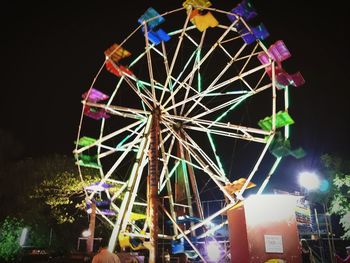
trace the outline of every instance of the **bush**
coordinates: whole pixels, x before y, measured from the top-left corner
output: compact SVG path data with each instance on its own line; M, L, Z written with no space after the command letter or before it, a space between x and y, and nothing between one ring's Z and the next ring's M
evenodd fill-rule
M21 248L19 242L20 237L22 230L24 226L23 221L18 219L14 218L7 217L0 225L0 259L1 259L7 262L13 261L17 256Z

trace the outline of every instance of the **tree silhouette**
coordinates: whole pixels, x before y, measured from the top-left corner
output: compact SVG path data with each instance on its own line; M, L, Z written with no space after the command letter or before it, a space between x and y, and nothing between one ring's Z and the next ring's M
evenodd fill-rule
M321 157L327 171L332 179L332 186L331 191L328 195L330 202L330 212L339 216L340 218L340 223L344 231L343 239L350 239L350 160L345 160L337 156L332 156L327 154Z

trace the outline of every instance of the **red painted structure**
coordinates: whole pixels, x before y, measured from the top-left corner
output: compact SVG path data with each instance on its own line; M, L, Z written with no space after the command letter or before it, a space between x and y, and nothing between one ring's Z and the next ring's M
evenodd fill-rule
M255 195L248 198L240 205L228 211L228 217L230 237L230 241L231 263L262 263L272 259L285 260L279 262L296 263L301 263L301 252L297 227L295 211L298 197L289 195L263 195L257 196Z

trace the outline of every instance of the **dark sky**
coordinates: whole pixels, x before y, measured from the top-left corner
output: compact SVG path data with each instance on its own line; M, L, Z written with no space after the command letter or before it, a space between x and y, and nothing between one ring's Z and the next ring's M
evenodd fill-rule
M52 1L43 2L31 1L23 4L18 1L12 1L2 5L1 12L1 117L0 128L12 134L23 144L25 149L24 156L38 156L50 153L64 153L69 155L73 151L81 110L81 94L88 89L94 76L104 59L103 51L112 44L120 42L138 26L137 19L150 5L161 13L181 6L183 1L115 1ZM339 153L346 156L350 145L347 127L350 121L349 112L349 47L347 27L348 21L345 8L331 2L324 4L318 1L290 0L253 1L261 20L269 30L271 37L266 42L270 44L279 39L283 39L292 54L289 64L291 69L301 71L306 81L306 85L292 89L290 111L296 123L292 128L292 143L302 146L308 153L307 157L298 161L288 158L283 167L290 175L293 169L306 168L317 169L317 158L324 153ZM230 10L240 1L212 0L213 6L219 9Z

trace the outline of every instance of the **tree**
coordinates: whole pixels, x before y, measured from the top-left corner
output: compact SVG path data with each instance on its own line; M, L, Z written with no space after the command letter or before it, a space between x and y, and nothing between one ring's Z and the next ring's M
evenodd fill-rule
M324 164L328 171L331 175L332 181L332 193L330 196L330 212L339 216L340 218L340 223L344 231L343 239L350 239L350 161L345 161L338 157L329 155L323 155L321 158Z
M0 216L0 221L5 219L8 216L19 218L31 229L31 245L49 244L49 237L52 236L52 246L59 250L70 250L75 246L76 237L81 233L82 224L86 224L86 211L83 203L85 197L82 183L79 176L77 167L75 165L74 158L60 155L52 155L39 158L29 158L17 161L9 162L0 166L0 201L1 205ZM97 182L100 178L95 170L91 169L87 171L91 175L89 180ZM76 220L78 224L70 224Z
M75 166L73 157L69 157L62 155L53 155L39 158L29 158L11 163L7 164L5 168L0 167L0 198L3 205L1 213L4 215L10 215L30 221L34 222L38 220L38 216L43 215L47 217L48 213L59 223L72 223L75 217L79 216L79 212L82 212L84 196L83 184L80 179L77 167ZM92 176L86 178L86 183L99 181L99 177L95 169L89 169L85 172Z
M34 188L34 192L31 198L39 199L49 206L51 215L56 219L59 224L66 223L73 223L78 213L83 211L84 205L84 199L83 182L79 179L77 175L71 172L67 171L62 171L56 173L54 177L50 176L44 179L39 185ZM93 182L97 180L96 176L91 176L86 179L86 183Z
M55 155L48 158L44 158L40 160L40 164L36 172L41 174L41 181L33 187L33 194L29 197L41 201L49 206L51 215L59 224L66 223L73 223L75 219L85 213L84 208L85 208L84 193L84 183L87 184L98 181L99 177L97 170L89 168L81 168L86 169L85 173L91 175L85 177L85 182L83 183L78 175L76 166L75 166L73 157L70 158L66 156Z
M15 259L17 255L21 248L19 242L20 237L22 230L24 226L23 221L18 219L14 218L7 217L0 225L0 259L2 259L6 261L11 261Z
M342 225L344 232L343 238L350 239L350 174L337 174L333 180L333 185L335 188L335 193L332 199L330 209L330 213L336 214L340 216L340 224Z

